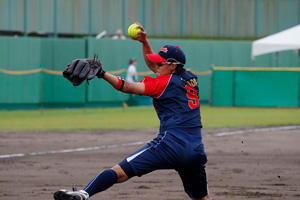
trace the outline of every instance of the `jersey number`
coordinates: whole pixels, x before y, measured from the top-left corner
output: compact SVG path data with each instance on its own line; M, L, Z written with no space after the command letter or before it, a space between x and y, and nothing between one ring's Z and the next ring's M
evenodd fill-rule
M195 109L195 108L199 107L199 102L198 98L199 99L197 94L197 90L193 87L189 85L186 85L185 87L187 91L186 96L187 94L187 98L190 100L188 100L188 104L191 109Z

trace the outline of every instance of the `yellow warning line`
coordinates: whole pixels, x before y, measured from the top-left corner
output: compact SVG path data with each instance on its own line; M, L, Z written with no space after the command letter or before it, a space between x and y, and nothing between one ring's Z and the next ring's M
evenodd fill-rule
M214 66L211 68L215 71L300 71L300 67L230 67L218 66ZM44 68L41 68L29 70L23 70L17 71L2 69L0 67L0 73L8 74L13 75L22 75L38 73L42 71L48 74L61 75L62 75L62 71L52 70ZM189 68L188 70L192 72L196 75L208 75L213 74L211 70L201 72L195 71L194 70ZM119 69L121 70L109 71L112 74L120 74L128 71L125 69ZM137 74L141 76L155 74L151 71L146 71L148 72L138 72Z
M17 71L2 69L0 67L0 73L8 74L13 75L21 75L32 74L42 72L44 72L48 74L58 75L62 75L62 71L50 70L51 69L41 68L29 70L25 70ZM191 69L186 69L192 72L196 75L208 75L212 73L212 71L211 70L202 72L198 72ZM120 69L122 70L108 71L108 72L112 74L120 74L128 71L125 69ZM150 75L155 74L151 71L146 71L148 72L138 72L137 74L141 76L148 75Z
M219 66L215 66L211 68L216 71L300 71L300 67L227 67Z
M27 70L21 71L14 71L2 69L0 69L0 73L1 72L6 74L17 75L32 74L37 73L42 71L42 68L38 68L40 69Z
M60 71L50 70L45 68L41 68L43 72L44 70L44 72L49 74L62 75L62 72Z
M208 75L212 74L212 71L210 70L202 72L198 72L191 69L186 69L189 71L190 71L196 75Z
M112 71L108 71L109 73L114 74L119 74L123 72L127 72L127 70L126 69L122 69L120 70Z

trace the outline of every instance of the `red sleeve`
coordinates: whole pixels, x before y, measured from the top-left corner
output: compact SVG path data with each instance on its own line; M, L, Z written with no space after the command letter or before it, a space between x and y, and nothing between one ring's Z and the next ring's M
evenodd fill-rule
M144 95L153 97L158 98L162 95L168 85L172 75L170 73L169 75L165 75L159 76L155 78L147 76L145 76L141 82L143 82L145 85L145 91Z

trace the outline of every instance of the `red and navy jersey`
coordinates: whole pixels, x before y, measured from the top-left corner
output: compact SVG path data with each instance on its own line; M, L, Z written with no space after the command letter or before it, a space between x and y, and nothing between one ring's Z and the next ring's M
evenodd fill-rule
M160 131L164 131L171 128L185 128L202 127L200 113L199 100L198 93L199 95L199 90L197 82L197 76L187 70L179 75L173 74L159 76L155 78L146 76L142 81L145 85L145 93L144 95L153 97L153 104L156 110L158 116L160 120Z

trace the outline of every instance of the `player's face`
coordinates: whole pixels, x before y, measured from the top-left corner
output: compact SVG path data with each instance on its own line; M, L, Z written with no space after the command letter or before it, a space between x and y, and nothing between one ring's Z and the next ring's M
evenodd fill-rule
M157 64L158 66L157 70L157 74L162 75L166 75L174 73L176 68L176 64L168 64L160 63L162 64Z

